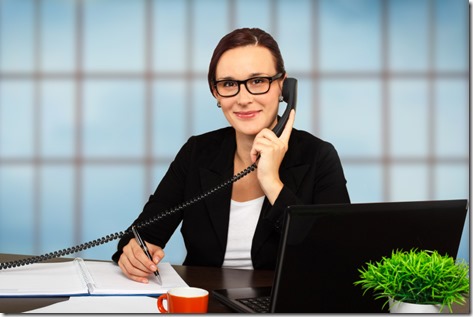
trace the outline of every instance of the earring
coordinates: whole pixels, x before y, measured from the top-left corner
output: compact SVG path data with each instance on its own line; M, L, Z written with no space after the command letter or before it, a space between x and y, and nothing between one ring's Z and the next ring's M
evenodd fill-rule
M221 108L221 106L219 102L217 102L217 107L220 108Z
M283 102L284 99L282 95L280 96L279 97L279 102Z

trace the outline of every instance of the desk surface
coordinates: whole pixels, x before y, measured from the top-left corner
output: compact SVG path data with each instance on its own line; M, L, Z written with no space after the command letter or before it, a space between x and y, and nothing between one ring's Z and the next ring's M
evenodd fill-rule
M210 292L215 289L242 287L249 287L270 286L272 283L273 271L261 270L242 270L228 269L209 267L194 267L190 266L172 265L178 274L185 280L188 285L206 289ZM54 298L0 298L0 313L19 313L47 306L61 301L65 301L69 299L68 297L56 297ZM210 295L208 311L212 313L228 313L232 311ZM466 305L460 305L454 304L453 309L454 313L464 313L466 314L470 312L470 301L468 297ZM6 262L23 258L25 256L8 254L0 254L0 262ZM51 261L67 261L71 259L60 258Z
M271 286L272 283L273 271L259 270L244 270L226 269L210 267L193 267L189 266L173 265L174 268L189 286L204 288L210 292L215 289L238 287L246 287ZM0 313L19 313L47 306L61 301L65 301L69 299L68 297L55 297L53 298L0 298ZM228 313L232 311L210 295L208 311L214 313ZM23 258L25 256L9 254L0 254L0 262L7 262ZM67 261L72 259L59 258L51 261Z

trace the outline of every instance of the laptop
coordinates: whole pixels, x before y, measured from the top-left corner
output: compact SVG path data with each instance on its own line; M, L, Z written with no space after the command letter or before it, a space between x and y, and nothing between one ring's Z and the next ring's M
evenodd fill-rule
M426 201L350 204L312 205L289 206L286 211L274 278L272 287L221 289L212 291L213 296L232 309L239 312L256 313L255 298L264 298L267 308L260 312L283 313L379 313L388 311L387 306L383 308L384 299L376 300L368 291L364 296L361 287L353 284L359 277L358 269L365 266L367 261L379 261L384 256L390 256L393 250L401 249L407 251L413 248L432 250L436 250L441 254L447 254L456 258L466 217L468 205L467 200L444 200L442 201Z

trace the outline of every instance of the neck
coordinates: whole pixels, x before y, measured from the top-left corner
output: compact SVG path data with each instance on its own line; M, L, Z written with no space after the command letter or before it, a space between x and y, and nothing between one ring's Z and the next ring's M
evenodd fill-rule
M250 152L253 145L254 140L254 136L252 136L242 135L237 133L236 138L236 146L235 159L244 164L251 165L251 163Z

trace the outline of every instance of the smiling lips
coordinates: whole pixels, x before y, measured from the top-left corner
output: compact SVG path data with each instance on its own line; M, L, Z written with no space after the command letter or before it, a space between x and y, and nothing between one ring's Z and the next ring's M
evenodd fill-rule
M255 117L260 111L247 111L243 112L235 112L235 114L238 118L245 119L250 119Z

